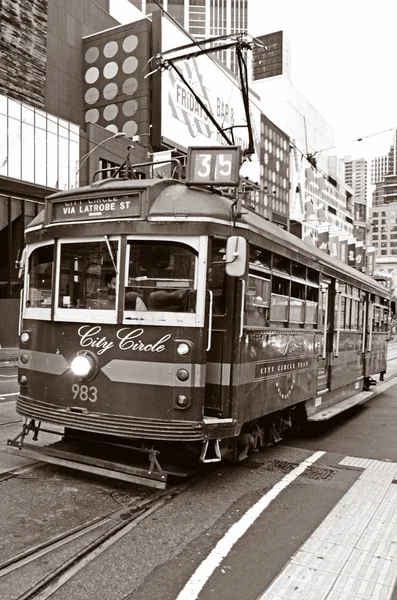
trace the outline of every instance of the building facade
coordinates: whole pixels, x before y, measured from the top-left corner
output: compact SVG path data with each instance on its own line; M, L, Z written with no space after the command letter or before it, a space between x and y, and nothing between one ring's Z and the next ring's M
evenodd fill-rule
M196 39L199 40L247 31L247 24L249 0L158 0L158 4L149 0L129 0L130 3L147 15L159 9L159 5L187 31ZM220 51L218 58L233 72L238 71L234 53L230 50Z
M109 0L66 2L62 0L1 0L0 5L0 259L0 312L7 317L0 320L0 345L4 348L17 346L19 299L21 285L15 263L23 248L25 227L42 210L45 197L58 190L73 187L77 170L82 156L93 147L86 134L82 100L83 36L115 26L119 23L109 15Z
M344 158L345 172L345 182L353 191L354 203L353 212L354 230L353 234L357 241L369 243L368 235L370 229L367 212L367 204L368 200L367 193L367 161L363 158L353 160L349 157Z
M390 147L388 154L380 157L376 157L372 162L371 175L371 181L375 186L372 197L372 207L369 212L372 225L372 244L376 249L376 261L375 266L378 275L388 277L391 282L392 291L397 294L397 130L393 136L393 143Z

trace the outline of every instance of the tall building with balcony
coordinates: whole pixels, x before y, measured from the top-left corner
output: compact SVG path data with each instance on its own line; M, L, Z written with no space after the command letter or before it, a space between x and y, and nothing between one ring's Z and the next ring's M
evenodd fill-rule
M387 155L375 158L372 164L371 175L373 176L371 180L375 185L372 198L372 207L369 212L372 225L372 244L376 249L376 267L378 274L383 274L391 277L394 291L397 291L397 131L394 131L393 142ZM377 172L377 165L382 165L382 171Z
M393 136L393 143L390 147L389 154L373 159L371 167L371 181L375 186L372 197L372 206L381 206L397 202L397 129Z
M196 39L199 40L247 31L247 24L249 0L160 0L156 3L149 0L129 0L130 3L147 15L159 9L158 4L174 18L178 23ZM219 58L227 67L236 73L237 69L235 58L235 53L230 50L220 52Z
M345 182L353 190L353 210L354 236L357 241L368 243L367 234L369 231L369 225L367 221L367 161L363 158L353 160L351 157L345 157L344 161L345 167Z
M376 184L381 182L387 173L388 169L388 154L383 156L379 156L372 159L371 164L371 184L375 185Z

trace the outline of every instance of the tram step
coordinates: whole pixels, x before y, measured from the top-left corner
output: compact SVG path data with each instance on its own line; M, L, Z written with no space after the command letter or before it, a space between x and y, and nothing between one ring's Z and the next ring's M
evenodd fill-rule
M16 442L8 440L7 447L7 452L13 454L77 470L91 473L111 478L135 483L158 489L165 489L167 480L167 473L156 473L124 464L101 459L90 456L63 450L24 443L21 448Z
M370 399L374 394L370 391L362 392L340 402L319 412L308 417L308 422L316 422L325 421L332 418L337 415L353 407L364 403Z

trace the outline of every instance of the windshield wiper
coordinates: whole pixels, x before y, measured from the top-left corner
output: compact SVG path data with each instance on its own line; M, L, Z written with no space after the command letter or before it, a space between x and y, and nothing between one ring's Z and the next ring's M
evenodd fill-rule
M109 240L107 235L104 236L106 242L111 259L113 264L116 275L118 274L117 268L113 253Z

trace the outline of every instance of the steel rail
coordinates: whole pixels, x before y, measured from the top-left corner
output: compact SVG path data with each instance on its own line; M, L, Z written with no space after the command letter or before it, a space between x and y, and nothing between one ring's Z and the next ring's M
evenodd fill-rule
M36 560L45 554L60 547L85 534L111 522L117 521L111 527L56 568L51 571L34 585L19 596L16 600L45 600L103 552L127 534L143 520L168 503L204 476L200 474L195 476L188 482L180 484L169 490L155 492L147 498L132 502L102 517L98 517L82 525L68 531L3 562L0 566L0 578Z

